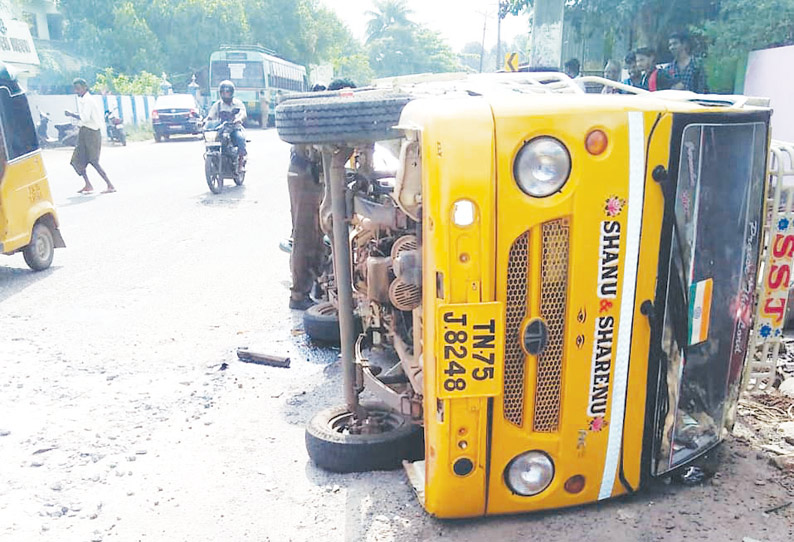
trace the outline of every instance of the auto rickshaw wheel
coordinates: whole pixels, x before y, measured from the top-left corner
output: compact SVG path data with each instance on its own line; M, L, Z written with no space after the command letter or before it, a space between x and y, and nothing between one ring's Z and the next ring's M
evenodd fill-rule
M362 402L361 406L368 412L366 420L357 420L346 406L338 406L325 409L314 416L307 426L305 434L306 447L311 460L323 470L342 473L381 470L392 470L400 467L403 460L416 460L422 458L424 449L422 428L409 422L406 418L389 410L385 405L375 402Z
M32 232L31 241L23 250L24 260L31 269L35 271L40 271L46 269L51 265L54 254L54 241L52 232L46 224L40 223L35 224Z
M284 102L277 107L275 119L279 137L285 141L294 144L306 143L311 144L365 142L399 138L401 134L392 127L398 124L402 109L411 99L408 95L387 93L382 91L362 91L349 96L338 95L296 99Z

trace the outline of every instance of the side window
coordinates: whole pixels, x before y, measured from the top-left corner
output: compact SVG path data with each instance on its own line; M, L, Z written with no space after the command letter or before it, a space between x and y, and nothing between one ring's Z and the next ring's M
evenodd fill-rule
M34 124L32 120L26 96L21 94L12 97L7 88L2 87L0 91L0 121L2 125L8 159L13 160L38 149L38 142Z

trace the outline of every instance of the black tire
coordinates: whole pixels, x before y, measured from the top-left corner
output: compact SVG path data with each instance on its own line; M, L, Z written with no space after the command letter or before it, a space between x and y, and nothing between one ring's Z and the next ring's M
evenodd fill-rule
M393 413L380 403L363 402L364 408L382 418L389 429L381 433L361 434L352 434L344 430L344 422L352 417L346 406L331 407L316 414L307 425L305 433L306 446L310 459L323 470L341 473L392 470L400 467L403 460L417 460L423 456L423 432L420 426L414 425L400 415Z
M161 134L160 134L156 132L155 131L154 136L155 142L161 142L162 138Z
M355 94L351 96L337 96L289 100L279 105L276 110L276 125L280 138L289 143L295 144L306 143L320 144L325 143L350 143L367 142L398 138L401 134L392 128L398 124L402 109L411 99L408 95L390 94L379 91L369 91Z
M223 180L220 174L220 169L216 163L216 161L220 159L220 157L207 156L205 159L205 175L208 186L213 194L219 194L222 190L223 184Z
M35 271L39 271L49 268L53 260L55 244L52 232L46 224L42 223L35 224L32 232L31 241L23 250L24 260L31 269Z
M237 170L237 171L233 178L235 185L239 186L243 185L245 178L246 171L240 171L239 168L239 164Z
M122 130L120 130L119 133L120 143L121 141L122 146L126 146L127 144L127 140L125 132Z
M322 302L308 308L304 311L303 318L304 329L309 338L322 343L339 344L340 340L339 321L338 311L332 302Z

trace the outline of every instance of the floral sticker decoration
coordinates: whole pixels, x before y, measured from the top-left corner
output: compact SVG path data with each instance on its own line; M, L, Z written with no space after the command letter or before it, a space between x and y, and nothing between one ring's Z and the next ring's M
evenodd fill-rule
M608 426L608 421L603 417L598 416L590 420L589 425L589 430L593 432L600 432Z
M618 197L619 196L611 196L606 200L605 205L605 212L608 217L615 217L619 215L622 211L626 203L626 200Z

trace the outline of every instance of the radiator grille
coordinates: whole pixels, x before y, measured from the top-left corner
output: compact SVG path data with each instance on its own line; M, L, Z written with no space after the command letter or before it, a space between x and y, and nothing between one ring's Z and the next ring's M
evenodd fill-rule
M562 370L568 277L569 223L566 218L543 223L542 228L541 292L540 313L548 328L548 345L538 358L533 429L537 432L556 432L559 427Z
M529 232L525 232L514 241L509 253L507 276L506 314L505 333L504 398L504 416L510 422L521 427L523 423L524 397L524 378L525 356L519 341L519 329L527 311L528 268L529 258Z

